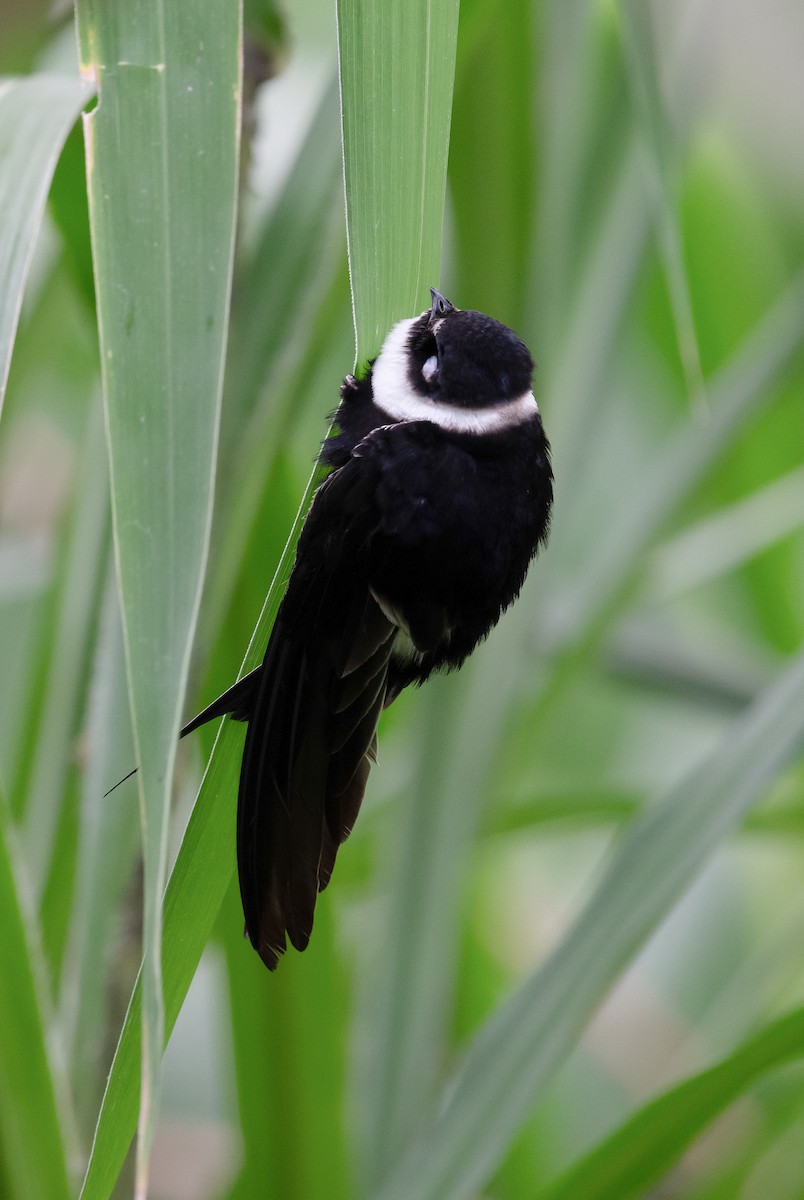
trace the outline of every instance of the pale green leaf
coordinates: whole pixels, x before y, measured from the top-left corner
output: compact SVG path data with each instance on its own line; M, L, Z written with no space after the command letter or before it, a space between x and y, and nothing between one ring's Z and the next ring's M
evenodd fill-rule
M240 9L237 0L210 6L199 0L142 6L85 0L77 6L83 72L97 81L98 106L85 123L92 237L111 470L115 539L141 800L145 870L144 1076L137 1192L144 1196L164 1034L161 975L161 910L166 864L170 782L209 537L235 226L240 118Z
M108 1018L111 976L115 966L114 947L119 936L121 903L131 883L139 850L137 831L138 816L134 788L105 796L119 762L122 746L129 749L122 761L131 761L130 716L126 700L124 658L117 591L110 554L99 625L85 728L88 762L83 778L76 857L74 905L60 994L61 1015L65 1052L73 1080L81 1133L92 1134L102 1083L98 1078L98 1030Z
M35 892L40 900L58 843L57 828L68 784L63 764L69 762L78 724L76 713L84 694L93 628L97 616L98 588L110 551L107 474L103 462L104 439L102 415L96 394L96 405L89 408L79 470L82 487L77 488L58 563L49 634L52 639L43 638L42 679L27 718L26 735L30 749L21 759L22 769L15 779L12 798L15 815L19 813L22 823L22 843Z
M376 354L388 330L397 321L430 306L428 288L440 283L441 243L458 16L458 0L338 0L338 25L348 243L356 335L356 363L360 365Z
M51 180L62 144L81 109L92 96L92 87L75 77L43 74L22 78L0 79L0 262L0 278L4 282L0 294L0 408L1 412L24 287Z
M622 7L625 55L635 99L634 109L641 120L646 156L645 169L656 211L657 234L664 264L679 353L690 400L694 406L705 407L706 395L689 283L684 261L684 251L677 198L678 184L677 162L669 125L661 98L654 53L653 16L647 6L627 0Z
M68 1200L71 1194L68 1179L64 1138L59 1112L63 1096L57 1095L45 1035L48 1011L43 1011L42 1000L45 972L39 949L29 937L31 923L17 885L12 864L18 857L13 843L5 798L0 796L0 910L4 926L0 942L0 1052L0 1134L7 1177L13 1190L6 1200Z
M0 79L0 262L0 414L4 396L25 282L59 152L72 124L92 94L91 86L76 77L40 75L22 79Z

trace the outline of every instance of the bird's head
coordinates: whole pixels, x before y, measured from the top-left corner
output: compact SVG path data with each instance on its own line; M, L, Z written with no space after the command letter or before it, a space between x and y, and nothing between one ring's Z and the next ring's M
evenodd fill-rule
M432 306L418 316L399 322L388 335L372 370L374 403L395 420L429 420L453 431L484 432L516 425L538 413L531 388L533 362L527 347L512 330L482 312L458 309L438 291L431 288Z

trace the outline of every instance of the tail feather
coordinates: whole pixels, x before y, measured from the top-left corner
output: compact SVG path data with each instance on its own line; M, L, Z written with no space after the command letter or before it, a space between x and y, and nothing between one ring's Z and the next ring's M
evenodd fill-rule
M385 682L395 630L366 589L362 595L353 578L331 577L325 587L315 591L293 582L277 617L253 703L243 755L238 808L238 857L241 891L248 935L268 968L274 969L288 939L299 950L309 941L317 895L328 883L339 846L349 833L362 801L378 722L385 698Z

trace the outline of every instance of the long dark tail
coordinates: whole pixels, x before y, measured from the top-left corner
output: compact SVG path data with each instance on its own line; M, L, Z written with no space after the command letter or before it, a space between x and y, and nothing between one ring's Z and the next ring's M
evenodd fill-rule
M306 596L292 584L278 616L255 691L244 749L238 801L237 845L239 880L248 936L269 969L275 968L289 938L296 949L303 950L309 941L317 895L328 883L339 847L349 834L360 807L376 745L376 727L384 703L391 646L396 632L367 590L356 593L354 580L331 577L323 595Z

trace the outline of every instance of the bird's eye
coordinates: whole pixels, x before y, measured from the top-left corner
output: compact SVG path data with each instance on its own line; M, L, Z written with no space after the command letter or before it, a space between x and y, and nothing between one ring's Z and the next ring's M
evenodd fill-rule
M438 372L438 360L436 355L432 355L425 360L422 366L421 371L424 380L429 384L433 382Z

